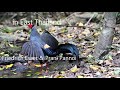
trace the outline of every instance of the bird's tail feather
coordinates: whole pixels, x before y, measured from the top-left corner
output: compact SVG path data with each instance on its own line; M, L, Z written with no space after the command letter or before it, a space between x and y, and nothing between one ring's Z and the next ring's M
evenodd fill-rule
M72 53L72 55L77 56L75 57L79 58L79 51L75 45L67 43L68 44L62 44L58 46L58 51L61 53Z

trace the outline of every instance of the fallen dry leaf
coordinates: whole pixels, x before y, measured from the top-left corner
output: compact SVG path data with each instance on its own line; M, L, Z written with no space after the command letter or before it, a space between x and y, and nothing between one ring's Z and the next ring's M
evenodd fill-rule
M104 60L98 60L100 61L97 63L102 64L104 63Z
M84 76L80 75L76 77L80 78L84 78Z
M77 72L79 69L78 70L77 65L74 66L74 67L69 70L72 72Z
M12 64L8 65L7 64L5 68L7 69L12 67L14 65Z
M89 29L85 29L82 33L83 35L88 36L90 34L90 30Z
M0 71L5 69L4 68L4 67L0 67Z
M40 76L37 78L44 78L44 76Z
M108 70L104 67L100 67L100 71L103 73L107 71Z
M67 34L67 37L70 38L74 37L74 35L72 34Z
M104 61L105 65L111 65L113 64L109 61L111 60L106 60Z
M35 67L41 67L43 65L38 64L34 64Z
M101 74L98 70L95 74L99 76L101 75Z
M92 35L95 37L96 37L100 35L100 32L97 32Z
M79 26L84 26L82 22L80 22L76 24Z
M62 74L65 74L65 71L61 71Z
M95 65L90 65L90 68L96 71L97 70L99 69L99 66Z

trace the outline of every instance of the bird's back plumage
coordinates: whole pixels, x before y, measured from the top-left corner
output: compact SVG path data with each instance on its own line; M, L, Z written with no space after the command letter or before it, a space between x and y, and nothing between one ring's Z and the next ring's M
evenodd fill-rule
M57 42L56 38L53 37L49 32L45 30L42 34L41 37L42 40L46 43L53 49L57 49L58 45L58 40Z

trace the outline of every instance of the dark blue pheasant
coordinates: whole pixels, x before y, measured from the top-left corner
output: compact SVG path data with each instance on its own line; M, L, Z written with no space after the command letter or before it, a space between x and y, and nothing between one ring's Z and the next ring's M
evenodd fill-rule
M51 57L59 55L61 53L65 54L66 53L71 53L72 55L77 57L78 59L79 57L79 51L75 45L67 43L68 44L62 44L58 45L58 41L47 31L44 31L42 35L40 35L37 31L37 30L34 25L28 25L30 29L31 28L32 30L30 36L30 41L25 43L22 48L21 54L29 57L37 57L43 59L41 60L45 60L45 57L46 55Z

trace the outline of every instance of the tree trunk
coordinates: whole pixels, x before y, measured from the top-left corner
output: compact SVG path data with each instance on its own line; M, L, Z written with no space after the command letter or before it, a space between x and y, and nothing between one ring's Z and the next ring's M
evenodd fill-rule
M108 54L109 50L108 49L112 44L114 33L114 31L116 23L116 12L106 12L104 17L103 28L103 29L100 36L99 37L98 42L95 48L94 54L93 54L96 59L100 59L107 54Z

